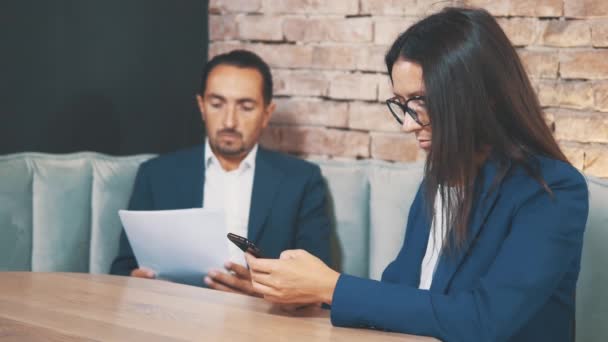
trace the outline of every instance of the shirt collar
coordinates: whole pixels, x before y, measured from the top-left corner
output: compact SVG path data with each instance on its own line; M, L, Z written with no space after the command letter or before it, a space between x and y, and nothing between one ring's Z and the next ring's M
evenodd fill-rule
M237 170L243 171L248 169L252 169L255 167L255 163L258 150L258 145L257 142L240 164ZM208 169L211 165L215 165L221 168L219 161L210 146L208 138L205 138L205 168Z

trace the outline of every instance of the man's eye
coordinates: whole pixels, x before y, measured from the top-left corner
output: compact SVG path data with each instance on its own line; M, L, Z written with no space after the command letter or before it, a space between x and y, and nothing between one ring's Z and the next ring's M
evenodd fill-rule
M248 111L246 112L252 111L256 108L255 107L251 105L244 105L240 107L244 111Z
M222 105L222 103L220 102L211 102L211 106L214 108L220 108Z

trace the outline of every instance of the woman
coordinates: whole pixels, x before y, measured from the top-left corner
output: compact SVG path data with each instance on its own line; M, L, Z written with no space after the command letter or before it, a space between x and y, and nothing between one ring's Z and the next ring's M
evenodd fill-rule
M484 10L450 8L426 18L411 27L396 40L385 57L395 96L386 102L405 132L414 133L421 148L427 152L424 180L410 210L404 244L396 259L385 269L381 282L337 273L309 254L300 250L284 252L279 260L248 258L254 286L268 300L279 303L306 303L323 302L332 305L331 317L333 325L374 328L436 337L446 341L565 341L573 338L575 284L578 276L583 236L588 210L588 195L585 180L567 161L544 121L540 106L515 50L492 16Z

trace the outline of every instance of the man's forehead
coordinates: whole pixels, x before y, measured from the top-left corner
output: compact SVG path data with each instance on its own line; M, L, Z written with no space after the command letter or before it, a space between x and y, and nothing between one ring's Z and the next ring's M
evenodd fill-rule
M241 98L245 97L252 98L263 97L263 78L261 74L258 70L251 68L244 68L228 65L219 65L211 71L207 80L206 89L206 94L211 94L220 95L224 97L237 98Z

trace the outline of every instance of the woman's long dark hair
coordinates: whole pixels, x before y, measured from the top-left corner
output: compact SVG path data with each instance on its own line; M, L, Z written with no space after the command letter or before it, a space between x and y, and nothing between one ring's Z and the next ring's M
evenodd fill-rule
M487 11L479 9L447 8L416 23L399 36L388 52L385 59L389 75L395 62L402 59L418 63L422 68L432 132L432 142L425 166L425 191L428 213L434 215L435 196L440 193L446 227L451 227L447 247L461 248L466 240L470 215L475 198L475 180L479 172L479 156L489 147L492 157L498 160L499 172L493 184L497 184L507 175L509 163L520 164L550 192L533 162L533 155L541 155L567 162L545 121L539 102L518 56L507 37L495 20Z

